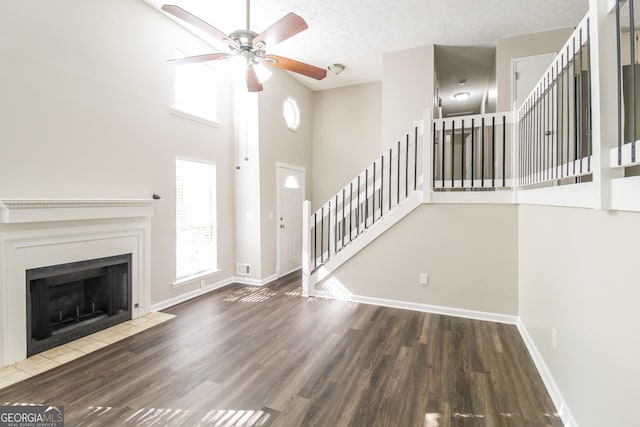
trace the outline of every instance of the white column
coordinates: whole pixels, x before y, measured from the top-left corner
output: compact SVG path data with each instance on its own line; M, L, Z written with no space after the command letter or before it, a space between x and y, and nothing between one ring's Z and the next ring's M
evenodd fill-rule
M609 161L610 149L617 145L618 102L617 97L617 65L615 12L610 13L610 0L590 0L589 4L590 26L590 33L592 113L592 136L593 151L592 166L595 189L593 204L593 208L605 210L609 209L611 205L611 180L623 176L624 172L622 168L614 169L610 167Z
M432 195L432 188L433 184L432 180L433 172L432 168L433 162L432 154L433 152L433 145L432 134L433 124L432 111L429 109L425 109L423 113L423 145L422 149L423 153L423 164L422 168L423 174L423 203L431 203Z

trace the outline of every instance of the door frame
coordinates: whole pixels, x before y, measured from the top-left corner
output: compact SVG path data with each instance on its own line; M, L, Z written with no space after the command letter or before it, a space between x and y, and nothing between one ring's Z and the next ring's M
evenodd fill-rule
M274 227L276 231L276 276L281 277L291 272L281 272L281 254L280 250L281 246L279 228L279 222L281 206L280 205L280 197L279 174L280 170L287 169L301 172L303 177L301 185L302 197L303 203L306 197L306 167L295 165L279 161L276 161L275 169L276 191L276 214Z

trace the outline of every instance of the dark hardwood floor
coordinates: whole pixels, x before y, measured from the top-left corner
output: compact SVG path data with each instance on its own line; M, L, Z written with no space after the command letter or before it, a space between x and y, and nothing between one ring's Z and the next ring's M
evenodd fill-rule
M338 301L299 297L300 274L292 274L262 288L233 285L166 310L177 317L139 334L0 391L0 404L39 403L64 405L66 426L104 425L205 426L417 426L436 427L463 426L563 426L515 326Z

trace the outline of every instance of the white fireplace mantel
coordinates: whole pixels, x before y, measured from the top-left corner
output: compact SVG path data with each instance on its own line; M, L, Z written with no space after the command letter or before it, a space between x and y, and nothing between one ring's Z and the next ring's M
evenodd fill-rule
M118 218L148 217L153 215L154 206L161 200L147 199L13 199L1 199L0 204L0 223L23 223L82 220Z
M160 200L146 199L88 199L82 200L64 199L1 199L0 204L0 225L6 224L0 228L0 368L25 359L27 354L26 331L26 271L30 269L123 254L131 254L132 304L132 319L149 313L151 289L150 280L151 252L150 247L151 217Z

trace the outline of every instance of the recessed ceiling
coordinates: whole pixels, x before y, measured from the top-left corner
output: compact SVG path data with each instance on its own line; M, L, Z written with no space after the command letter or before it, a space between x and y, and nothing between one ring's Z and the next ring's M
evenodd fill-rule
M486 0L481 2L469 0L450 0L444 1L422 0L330 0L319 1L303 0L253 0L251 6L251 31L260 32L289 12L293 12L303 17L309 25L309 29L269 49L270 53L292 58L324 68L333 63L345 64L346 70L338 75L329 74L323 81L316 81L307 77L294 76L314 91L382 80L382 54L434 44L468 46L493 46L498 39L529 33L576 26L588 10L588 0ZM227 34L237 29L245 29L245 2L224 0L167 0L168 3L177 4ZM145 0L158 8L163 4L163 0Z

